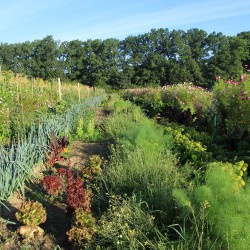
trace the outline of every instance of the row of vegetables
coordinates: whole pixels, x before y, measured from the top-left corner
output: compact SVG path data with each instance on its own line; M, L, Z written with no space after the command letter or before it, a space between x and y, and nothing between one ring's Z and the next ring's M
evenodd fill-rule
M12 143L7 146L0 145L0 206L4 206L5 202L12 197L15 192L19 189L23 194L25 182L31 179L34 175L34 166L44 161L50 149L49 146L52 139L52 134L59 138L60 137L67 136L75 130L79 120L80 119L88 114L92 108L100 105L105 96L106 95L101 95L89 98L80 103L76 103L69 108L66 112L49 119L45 117L38 125L36 124L31 125L25 136Z

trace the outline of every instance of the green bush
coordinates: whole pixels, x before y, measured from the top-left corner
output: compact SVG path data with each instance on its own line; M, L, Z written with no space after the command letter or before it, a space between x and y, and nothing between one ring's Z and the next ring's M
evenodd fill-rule
M164 135L164 130L160 128L156 127L154 123L147 119L143 119L136 126L131 128L123 133L117 141L127 149L131 151L135 151L136 149L140 149L144 152L145 156L145 161L148 157L152 157L157 158L159 155L166 150L170 150L172 146L171 142L171 138L167 137L167 135Z
M70 139L73 140L79 139L84 140L88 142L91 142L99 140L100 136L100 134L95 124L94 116L95 112L93 110L89 110L84 117L80 117L77 123L76 129L72 134Z
M187 132L186 133L184 128L175 126L176 127L166 127L166 132L172 136L173 138L173 150L178 156L180 160L181 164L190 163L195 164L197 168L202 167L207 161L211 160L212 154L207 151L207 147L199 141L193 139L191 134Z
M245 175L248 166L243 162L239 162L235 164L227 163L211 163L205 177L205 184L198 187L190 194L180 190L174 191L174 195L178 203L183 209L185 216L189 216L191 222L190 231L196 228L196 239L198 239L200 246L204 246L205 250L206 248L204 244L212 241L215 246L215 249L248 249L250 242L249 232L250 228L249 220L250 198L250 193L249 182L245 183L246 176Z
M242 82L226 81L220 80L216 82L213 88L214 101L214 105L218 116L217 121L218 125L222 131L226 129L226 133L230 135L237 133L241 135L246 131L250 132L250 111L249 107L250 101L250 77L248 77Z
M152 89L154 88L129 90L124 93L124 97L134 102L141 107L149 117L155 117L159 112L162 117L167 117L171 121L177 121L183 123L185 122L189 124L195 123L204 124L210 114L208 112L212 102L212 95L210 92L203 88L195 86L191 83L186 83L182 84L168 85L160 89ZM187 117L187 111L190 113Z

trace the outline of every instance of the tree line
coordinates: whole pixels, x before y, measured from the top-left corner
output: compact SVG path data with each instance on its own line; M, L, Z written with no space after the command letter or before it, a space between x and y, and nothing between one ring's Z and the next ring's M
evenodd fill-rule
M76 81L91 86L109 86L113 88L126 88L135 86L139 87L152 86L160 86L182 82L192 82L197 85L211 87L217 75L224 79L231 79L238 80L245 69L246 65L250 65L250 31L240 33L235 36L228 36L215 32L208 34L206 31L194 28L186 31L180 30L171 30L161 28L159 29L153 29L147 33L134 36L129 36L123 40L120 40L112 38L104 40L99 39L83 41L77 40L61 42L54 40L52 36L47 36L41 40L29 41L22 43L12 44L0 43L0 63L3 70L11 70L16 73L21 73L31 77L38 77L46 80L50 80L59 77L64 80Z

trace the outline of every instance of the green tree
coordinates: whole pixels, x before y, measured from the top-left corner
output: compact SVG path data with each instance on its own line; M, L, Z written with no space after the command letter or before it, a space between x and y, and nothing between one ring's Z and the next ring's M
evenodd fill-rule
M214 82L216 76L220 76L223 79L230 79L239 80L241 75L243 71L242 61L246 58L248 53L247 50L247 42L243 39L239 37L231 37L225 36L221 33L216 33L214 32L207 37L207 52L210 56L206 61L205 70L206 68L206 77L208 82L211 86Z
M246 53L246 57L243 61L243 66L247 68L250 68L250 31L246 31L248 32L242 32L237 35L237 37L239 37L246 41L247 45L248 52ZM244 65L249 65L247 66Z
M14 61L14 49L15 49L14 45L10 44L10 45L6 43L1 43L0 48L0 61L3 70L9 70L13 69Z
M38 77L46 80L51 79L58 77L58 69L59 71L58 64L58 50L59 42L54 41L52 36L48 36L41 40L36 40L34 43L34 49L32 55L32 73L34 77Z

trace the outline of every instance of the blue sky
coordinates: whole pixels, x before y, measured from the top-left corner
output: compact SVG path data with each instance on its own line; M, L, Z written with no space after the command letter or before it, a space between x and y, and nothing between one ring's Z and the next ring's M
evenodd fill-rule
M250 0L122 0L29 0L0 0L0 43L16 43L41 39L48 35L52 35L57 40L63 41L95 39L117 38L121 40L130 35L136 35L149 32L153 28L169 28L169 30L178 29L187 30L193 28L197 28L202 29L210 33L214 31L232 36L243 31L250 31Z

